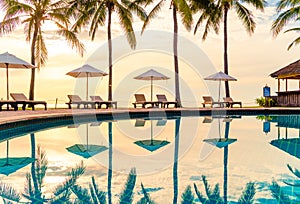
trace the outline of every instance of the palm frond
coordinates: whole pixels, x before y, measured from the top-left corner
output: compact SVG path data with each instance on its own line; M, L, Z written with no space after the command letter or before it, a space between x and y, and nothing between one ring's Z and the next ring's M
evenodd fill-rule
M125 5L128 10L135 14L143 21L145 21L147 17L147 14L145 10L138 4L133 1L133 2L129 0L122 0L122 3Z
M76 33L67 29L68 28L63 28L58 31L57 32L57 33L65 38L67 42L71 47L73 49L75 48L78 53L82 56L84 55L85 49L83 43L80 42Z
M254 32L256 25L254 21L253 16L250 10L249 10L244 6L237 1L235 1L234 7L236 11L239 18L240 18L248 33L251 34Z
M287 49L288 50L289 50L294 46L298 45L300 42L300 37L299 37L294 40L293 41L291 44L290 43Z
M1 182L0 185L0 196L5 199L11 201L15 202L19 202L21 200L21 196L19 192L18 192L11 186L7 184Z
M26 175L26 181L24 189L24 193L25 191L24 195L26 195L30 197L33 197L34 196L34 192L33 188L34 189L32 185L31 175L32 174L28 173Z
M197 196L201 204L202 203L207 203L208 201L204 196L198 189L196 184L194 182L194 189Z
M71 188L72 192L76 195L77 199L80 200L81 203L92 203L92 200L90 195L88 189L82 187L75 184Z
M0 34L7 34L13 31L21 22L19 17L16 17L8 19L2 21L1 23L0 21Z
M263 0L244 0L241 2L246 3L249 5L251 5L256 9L258 9L263 12L264 10L265 5L267 5L267 2Z
M175 5L181 17L182 24L183 24L185 28L189 31L191 30L191 26L193 22L192 13L189 5L187 4L186 0L173 0L174 7Z
M147 17L144 22L142 29L142 34L152 19L156 17L159 12L160 12L162 7L164 4L164 0L160 0L150 12L147 16Z
M298 169L291 167L288 163L287 165L288 169L297 177L300 178L300 171Z
M42 150L40 145L38 145L37 150L37 159L35 163L36 167L36 174L40 190L42 190L41 189L43 185L43 180L46 174L46 173L48 166L48 161L46 157L46 152L43 150Z
M273 181L271 185L270 184L269 188L272 194L272 197L276 199L280 204L290 204L291 202L291 201L288 195L284 193L284 192L281 188L276 181Z
M73 168L67 173L67 177L65 181L61 184L56 187L54 191L54 195L56 196L60 196L59 199L63 199L70 195L70 188L76 184L78 178L85 172L85 168L83 164L83 162L81 162L81 163L74 168Z
M34 19L32 18L28 18L22 21L22 22L24 25L24 33L26 37L26 41L31 41L32 33L32 32L34 29Z
M273 36L276 36L282 31L283 27L287 25L290 21L298 18L300 13L300 7L298 6L299 7L294 7L285 11L280 14L279 15L273 23L271 29L273 33Z
M42 37L42 32L39 30L35 44L35 61L37 65L38 69L39 68L44 65L45 65L46 61L48 57L48 51L47 51L43 36Z
M91 24L89 33L92 39L93 41L94 39L99 26L103 26L105 25L106 15L106 8L105 1L104 1L100 3L100 4L97 8L92 16L93 16L91 20Z
M248 182L246 185L246 186L243 192L242 193L242 194L238 200L238 203L243 204L252 204L254 201L254 197L256 193L255 185L254 182Z
M194 202L194 198L195 200L193 193L191 189L191 187L192 186L188 185L183 193L181 197L182 199L181 203L184 204L193 204Z
M134 167L130 172L128 176L127 181L123 190L120 195L119 202L121 204L125 204L132 203L133 197L133 191L135 186L136 178L136 171Z
M118 15L120 24L124 31L128 42L132 49L135 49L136 45L136 40L132 24L132 20L133 21L131 12L122 5L116 2L115 3L115 9Z
M95 203L106 204L106 196L105 192L104 192L100 190L99 189L97 184L96 184L94 176L92 178L92 184L89 184L89 185L91 196L94 202Z
M137 203L138 204L155 204L155 202L151 199L149 194L147 192L143 185L143 183L141 183L141 185L143 196Z
M299 4L299 1L297 0L280 0L277 4L277 6L276 10L279 11L284 10L282 9L294 7Z

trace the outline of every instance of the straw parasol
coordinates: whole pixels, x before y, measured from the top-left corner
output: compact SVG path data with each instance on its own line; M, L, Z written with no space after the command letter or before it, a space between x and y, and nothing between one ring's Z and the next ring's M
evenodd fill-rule
M160 73L153 69L151 69L142 74L135 77L134 78L134 79L141 80L150 80L151 82L151 102L153 99L153 80L165 80L170 79L170 78Z
M9 80L8 69L12 69L10 68L17 69L27 69L36 68L35 66L19 58L14 55L7 52L0 54L0 68L6 68L7 89L7 100L9 100Z
M237 81L237 79L235 79L235 78L228 75L220 71L220 72L214 74L204 78L204 80L220 81L219 82L219 91L218 102L220 102L220 93L221 85L221 81Z
M78 68L67 73L65 74L76 78L86 78L86 100L88 100L88 81L89 77L99 77L108 75L108 74L102 71L91 66L91 65L86 64Z

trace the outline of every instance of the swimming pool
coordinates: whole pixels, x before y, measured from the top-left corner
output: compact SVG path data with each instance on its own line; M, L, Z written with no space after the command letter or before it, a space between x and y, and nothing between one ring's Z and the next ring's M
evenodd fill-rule
M208 183L218 196L218 190L223 203L237 203L248 183L253 181L256 192L254 198L255 203L277 203L272 194L270 187L273 181L277 182L287 194L291 196L298 192L296 187L289 186L283 182L293 182L297 179L286 165L300 169L300 154L297 150L300 139L300 115L238 116L215 116L200 117L151 117L126 120L93 121L83 120L74 124L71 120L58 121L48 129L46 124L44 128L40 126L16 131L14 136L11 132L0 131L1 147L0 157L5 163L7 157L22 158L23 163L16 167L10 166L4 170L0 168L0 178L2 184L8 184L20 193L24 193L24 187L26 187L25 194L33 196L37 204L41 198L53 199L69 193L72 201L78 194L80 199L85 199L86 203L92 202L92 195L89 188L93 178L109 203L118 203L123 195L130 195L130 183L133 190L133 204L145 196L140 183L156 203L181 203L183 197L188 198L188 193L184 191L189 185L194 198L194 202L199 202L195 189L195 185L202 195L206 197L202 176L205 176ZM38 158L43 157L48 158L43 160L38 159L34 163L44 165L47 169L32 165L31 156ZM79 175L75 183L68 174L72 169ZM39 189L39 178L45 173L43 185L39 191L29 190L35 188ZM132 172L126 194L122 194L130 171ZM73 188L66 189L68 184L72 184ZM21 201L26 201L25 197L21 196ZM21 161L13 161L14 165ZM28 185L28 181L36 181ZM248 194L251 189L248 185ZM84 168L80 168L81 162ZM64 188L59 184L65 184ZM2 189L2 195L6 192ZM59 190L64 193L58 194ZM38 170L37 174L32 174ZM7 142L6 137L10 138Z

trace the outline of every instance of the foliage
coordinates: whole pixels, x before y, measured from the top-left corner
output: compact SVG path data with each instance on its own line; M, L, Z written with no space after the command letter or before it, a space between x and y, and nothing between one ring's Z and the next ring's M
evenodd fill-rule
M269 121L273 120L274 116L275 117L277 116L263 115L259 115L255 117L257 118L255 119L257 119L261 121Z
M141 185L142 191L144 196L136 203L139 204L155 204L155 203L151 198L150 196L146 191L143 185L143 183L141 183Z
M268 106L273 107L277 105L277 101L271 98L259 97L261 98L256 98L255 100L258 105L261 106L265 107Z
M294 194L296 195L291 195L291 196L286 193L275 180L273 180L269 187L270 190L272 194L273 198L275 198L278 202L282 204L286 204L299 203L300 197L300 195L296 193ZM299 183L300 181L300 172L299 170L292 167L288 164L287 166L291 173L297 178L296 182L291 183L287 181L283 181L285 184L291 186L296 187L300 187Z
M193 193L191 189L191 187L192 186L188 185L183 193L181 197L182 199L181 203L184 204L193 204L194 202L194 197Z
M242 194L239 199L238 202L240 204L252 204L254 202L254 198L256 191L255 187L253 182L248 182L246 185L246 187L242 193Z
M136 172L134 167L130 172L128 176L127 181L123 190L123 191L120 196L119 203L121 204L125 204L132 203L133 197L133 191L135 186L136 178Z
M198 198L201 203L210 204L223 204L224 202L221 196L220 195L219 184L216 184L214 188L212 190L206 179L206 176L202 175L202 179L205 189L206 197L199 191L196 184L194 182L194 189Z
M278 16L277 17L273 22L271 29L275 37L282 31L284 27L288 25L291 21L292 22L296 25L298 25L300 18L300 2L297 0L280 0L277 5L277 12ZM294 45L298 45L300 42L300 37L297 37L297 38L293 40L291 44L288 46L288 50ZM294 27L296 28L291 28L285 31L285 33L288 32L293 32L291 31L299 32L300 28L298 27Z

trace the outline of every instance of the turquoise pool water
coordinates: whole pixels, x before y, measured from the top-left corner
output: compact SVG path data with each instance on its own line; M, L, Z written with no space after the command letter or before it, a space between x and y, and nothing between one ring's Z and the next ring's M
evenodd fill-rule
M127 120L80 123L22 135L21 129L15 134L19 136L10 135L10 140L3 139L0 145L1 149L0 156L2 166L0 172L1 185L8 184L21 194L20 201L29 201L22 194L29 195L34 203L40 203L42 199L57 199L64 194L58 194L58 185L65 185L64 193L69 193L72 201L79 198L85 203L92 202L89 186L92 182L92 176L108 202L119 203L130 171L135 172L136 180L131 180L133 204L137 202L144 196L142 191L141 182L152 199L157 203L181 203L185 190L189 185L194 198L194 202L199 203L194 186L206 198L202 175L205 176L212 190L218 184L221 199L223 203L237 203L246 188L247 183L252 182L255 188L254 203L277 203L270 189L274 180L291 200L297 200L298 187L289 186L285 183L297 183L297 178L287 166L300 169L300 115L281 116L223 116L201 117L145 118ZM82 163L85 168L78 177L75 184L71 182L67 173ZM44 163L39 159L32 163L32 156L40 159L39 148L44 152L44 159L47 163L45 171L33 164ZM38 184L39 178L43 178L41 189ZM5 137L6 132L0 132L1 139ZM85 194L79 196L79 186ZM66 179L74 186L67 186ZM6 193L0 188L2 196ZM38 169L38 174L31 174ZM12 164L6 166L7 161ZM32 186L27 184L31 180ZM49 202L52 200L43 200Z

